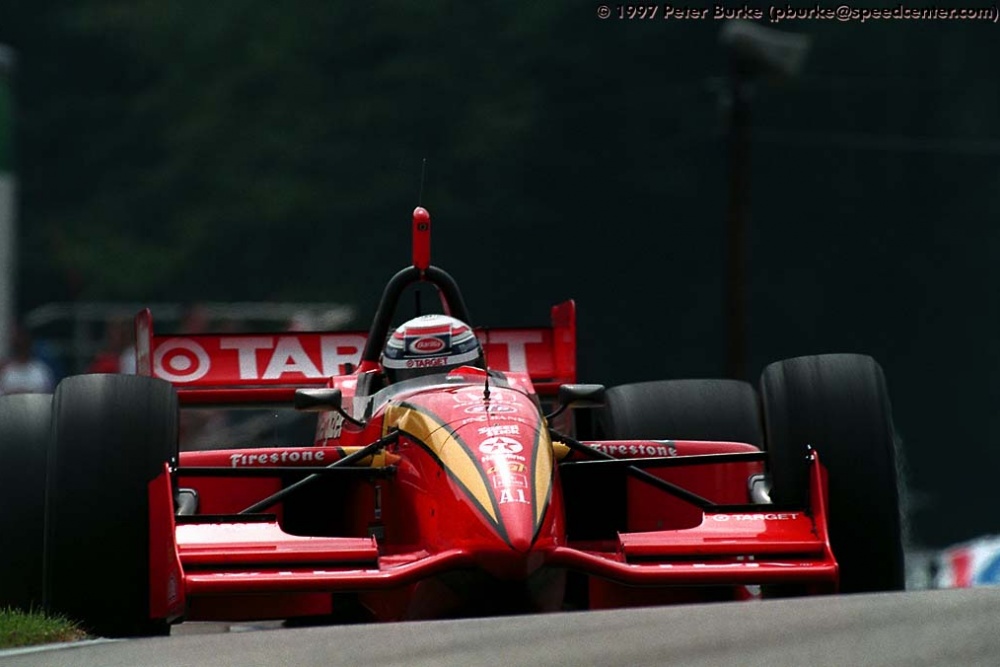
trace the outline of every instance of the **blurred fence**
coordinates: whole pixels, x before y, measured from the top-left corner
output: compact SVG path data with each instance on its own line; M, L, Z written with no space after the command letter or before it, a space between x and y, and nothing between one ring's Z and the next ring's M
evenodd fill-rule
M301 330L330 331L342 329L353 322L355 314L354 307L345 304L314 302L297 303L275 302L209 302L193 304L168 303L75 302L46 304L27 312L22 322L35 339L37 353L52 366L58 376L83 372L105 345L108 326L114 323L129 322L143 307L151 310L157 331L172 333L182 328L193 309L197 309L200 329L188 333L280 331L292 329Z

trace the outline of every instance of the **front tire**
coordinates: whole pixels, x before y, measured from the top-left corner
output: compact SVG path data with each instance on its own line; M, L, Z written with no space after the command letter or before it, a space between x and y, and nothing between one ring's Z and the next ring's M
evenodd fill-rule
M7 607L29 610L42 607L42 556L43 552L46 463L52 408L52 396L48 394L19 394L0 397L0 535L8 536L0 550L0 608Z
M178 408L176 392L169 383L148 377L120 375L86 375L67 378L58 385L53 399L53 429L48 462L44 580L46 609L80 622L91 633L106 636L134 636L164 634L170 630L164 619L150 619L149 482L162 473L164 462L176 460Z
M760 377L772 484L771 497L774 502L804 506L808 498L808 472L805 460L807 444L815 448L828 474L828 522L833 553L840 566L840 591L847 593L904 589L905 579L894 426L883 370L871 357L852 354L833 354L794 358L769 365Z

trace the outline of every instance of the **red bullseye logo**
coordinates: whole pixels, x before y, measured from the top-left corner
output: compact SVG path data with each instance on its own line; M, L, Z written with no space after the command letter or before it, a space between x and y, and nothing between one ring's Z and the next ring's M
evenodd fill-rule
M210 360L208 355L201 345L191 340L185 339L174 339L164 343L155 350L153 361L153 375L175 383L188 383L196 381L206 375L210 368Z
M410 344L411 351L420 354L432 354L440 351L445 348L445 344L442 339L434 337L423 337L416 340Z

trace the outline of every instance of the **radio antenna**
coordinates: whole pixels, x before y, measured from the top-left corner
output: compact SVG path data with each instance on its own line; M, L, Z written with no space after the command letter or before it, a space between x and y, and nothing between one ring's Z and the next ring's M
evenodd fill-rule
M426 172L427 160L425 156L422 161L421 173L419 190L418 195L418 200L417 205L422 207L422 196L424 188Z
M489 340L489 328L484 326L485 339L485 343L483 347L484 364L486 373L484 384L484 401L488 403L490 400L490 392L489 379L490 375L488 358Z

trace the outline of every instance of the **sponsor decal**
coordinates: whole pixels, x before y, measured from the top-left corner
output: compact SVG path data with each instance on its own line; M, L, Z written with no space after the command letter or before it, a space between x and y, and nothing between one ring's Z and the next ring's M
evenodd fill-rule
M192 338L169 338L158 344L152 357L153 375L177 383L189 383L197 381L214 372L227 376L237 374L240 380L279 380L289 374L300 374L307 378L316 379L340 374L346 364L357 365L364 345L365 336L353 334L331 334L318 336L232 336ZM310 350L303 347L304 341L310 344Z
M193 382L199 380L209 372L211 364L209 356L203 347L195 341L181 338L168 341L157 348L154 354L153 363L153 369L154 375L171 382Z
M476 416L463 419L463 424L474 422L514 421L531 427L531 422L521 417L504 414L491 413L487 414L479 414Z
M499 502L501 504L517 503L518 504L530 504L530 501L526 497L524 489L518 488L513 489L505 489L501 492L501 496Z
M589 443L591 447L597 450L613 456L625 458L634 457L668 457L677 456L677 452L676 447L672 444L656 444L656 445L644 443Z
M335 412L321 414L320 419L320 438L325 439L337 439L341 437L344 420L343 416Z
M444 337L432 336L424 336L413 339L407 339L407 348L411 353L418 354L433 354L444 350L448 345Z
M484 456L479 460L485 465L500 465L510 461L525 462L527 459L523 456L516 454L499 452Z
M485 404L479 405L470 405L462 411L467 414L513 414L518 412L517 406L507 405Z
M502 425L498 425L482 427L478 428L478 433L483 436L493 436L491 437L506 435L520 435L520 427L516 424L506 424Z
M487 475L496 475L502 470L508 470L512 472L519 473L526 471L526 465L521 462L513 462L505 461L504 465L501 467L494 462L494 465L486 469ZM485 459L488 461L491 459Z
M157 337L151 360L154 376L176 383L191 383L207 378L227 379L236 375L243 381L292 379L302 377L317 379L343 373L346 365L358 366L366 338L363 334L332 333L269 336L242 335L236 336ZM542 344L544 340L542 331L498 331L489 333L490 355L502 369L504 356L508 359L507 371L528 371L528 346ZM413 352L428 355L441 352L430 349L438 343L444 344L443 338L425 334L412 342ZM482 401L481 392L476 400L470 397L468 404Z
M326 452L322 451L315 451L283 450L285 451L242 454L232 454L230 458L231 462L231 467L277 465L292 464L324 461Z
M465 388L451 394L458 406L465 406L463 412L467 414L485 415L502 414L513 414L519 412L514 393L499 389L492 391L489 402L484 400L483 390L477 388Z
M509 474L499 474L492 477L494 488L500 489L503 488L517 487L528 488L527 476L522 474L511 473Z
M491 455L498 455L517 454L523 450L523 445L516 440L508 437L498 436L488 438L482 441L479 445L479 451Z
M289 336L279 337L276 344L272 337L264 336L254 336L237 338L224 338L219 341L220 350L235 350L238 355L239 373L241 379L278 379L285 373L297 372L309 378L317 378L325 376L305 351L297 338ZM261 375L259 368L257 351L262 350L273 350ZM328 370L326 360L328 352L324 343L323 350L324 371Z
M434 357L436 358L414 359L407 360L406 364L407 368L424 368L445 366L448 361L447 357Z
M719 514L713 515L713 519L718 522L735 521L779 521L796 520L801 515L797 511L790 513L766 513L744 514L735 514L731 515L725 514Z

